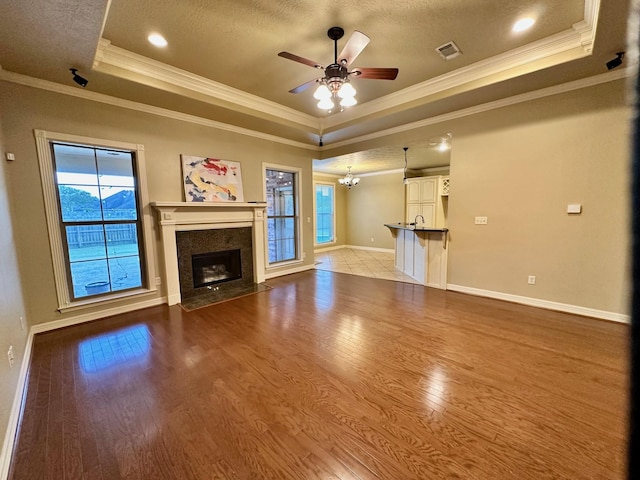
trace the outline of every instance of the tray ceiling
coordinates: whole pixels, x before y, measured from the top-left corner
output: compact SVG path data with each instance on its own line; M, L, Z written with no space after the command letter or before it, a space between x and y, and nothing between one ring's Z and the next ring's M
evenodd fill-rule
M75 66L89 81L86 90L242 128L317 150L319 158L336 156L331 146L343 145L431 116L474 106L507 95L514 95L607 72L603 64L624 48L629 0L405 0L397 3L384 0L299 1L169 0L35 0L26 5L21 2L3 2L0 6L0 44L11 46L0 51L1 79L20 82L23 75L73 87L68 69ZM337 43L340 50L354 29L365 33L372 39L353 65L363 67L398 67L400 72L396 81L353 79L359 104L342 112L322 113L312 96L313 88L294 96L287 90L319 76L322 71L276 56L282 50L328 65L333 59L333 44L325 32L334 25L344 28L346 36ZM464 54L448 61L442 59L434 48L453 40ZM511 30L514 22L525 15L537 19L531 30L515 35ZM164 50L151 46L146 38L151 32L159 32L170 42ZM322 134L325 147L316 147Z

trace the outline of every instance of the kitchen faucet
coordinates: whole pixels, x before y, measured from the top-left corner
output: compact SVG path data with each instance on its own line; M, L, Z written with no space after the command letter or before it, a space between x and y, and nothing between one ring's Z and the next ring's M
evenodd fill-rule
M415 217L414 221L414 225L418 226L418 220L419 216L422 220L423 225L425 223L425 219L424 219L423 215L419 214Z

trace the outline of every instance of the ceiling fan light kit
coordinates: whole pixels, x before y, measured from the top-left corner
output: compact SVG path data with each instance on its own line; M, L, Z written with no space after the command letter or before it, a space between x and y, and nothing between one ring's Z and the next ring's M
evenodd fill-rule
M316 62L287 52L279 52L279 56L319 69L324 70L324 76L305 83L291 90L290 93L300 93L315 84L319 84L313 96L318 100L318 109L330 110L334 108L336 102L340 99L339 104L343 107L353 106L358 103L355 98L356 90L350 82L351 75L365 79L379 79L394 80L397 76L398 68L355 68L351 71L347 70L351 63L363 50L370 41L369 37L358 31L354 31L339 56L336 43L344 34L344 30L340 27L331 27L327 33L328 37L334 41L334 62L325 68Z
M320 84L313 96L317 99L320 100L328 99L332 96L331 92L328 87L324 84Z
M319 101L317 105L319 109L331 110L335 105L333 101L332 101L330 97L328 97Z
M345 97L340 101L340 105L344 107L348 107L357 104L357 99L356 101L355 97Z

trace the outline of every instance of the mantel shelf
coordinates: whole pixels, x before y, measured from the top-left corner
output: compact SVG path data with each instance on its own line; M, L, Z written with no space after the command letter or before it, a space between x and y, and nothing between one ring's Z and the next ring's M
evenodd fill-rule
M267 206L266 202L245 202L241 203L231 202L161 202L151 202L151 206L152 206L158 209L165 208L169 209L190 208L201 209L224 208L263 208Z

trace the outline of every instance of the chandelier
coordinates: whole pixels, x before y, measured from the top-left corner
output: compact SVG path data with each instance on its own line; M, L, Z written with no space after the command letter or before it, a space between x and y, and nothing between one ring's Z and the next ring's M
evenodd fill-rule
M360 179L361 178L356 177L355 178L351 172L351 166L348 166L348 172L345 176L345 177L338 180L340 184L345 186L349 189L353 186L357 185L359 183Z

